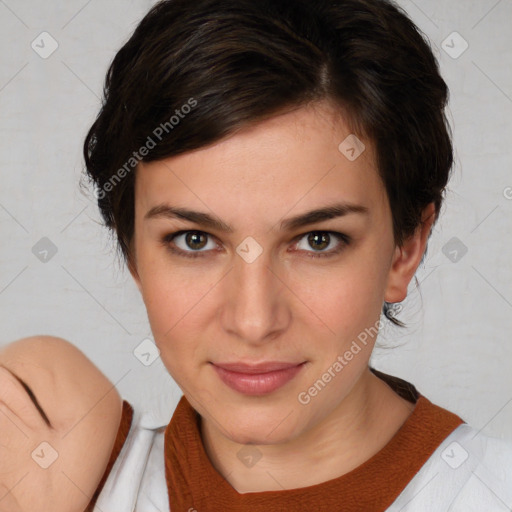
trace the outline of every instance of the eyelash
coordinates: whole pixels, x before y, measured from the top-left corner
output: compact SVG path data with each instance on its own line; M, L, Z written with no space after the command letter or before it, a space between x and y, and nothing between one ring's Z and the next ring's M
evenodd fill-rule
M341 252L344 246L348 246L351 242L351 238L345 234L333 231L314 230L297 236L294 240L298 242L305 236L313 233L328 234L337 238L340 243L341 241L341 247L327 252L315 252L307 251L307 257L316 258L326 258L335 256ZM172 245L173 239L182 234L197 233L212 236L208 233L196 230L183 230L165 235L162 239L161 242L169 251L182 257L191 258L204 257L205 253L210 251L184 251Z

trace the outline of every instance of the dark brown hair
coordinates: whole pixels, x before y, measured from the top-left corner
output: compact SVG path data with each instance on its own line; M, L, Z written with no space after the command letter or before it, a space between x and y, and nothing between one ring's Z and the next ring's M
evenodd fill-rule
M444 111L448 98L448 90L427 39L397 5L388 0L165 0L156 4L143 19L129 39L114 57L106 77L102 107L85 140L84 149L87 176L94 184L99 207L105 223L117 236L118 248L126 263L131 263L134 226L134 181L137 162L163 159L209 145L238 130L288 109L293 109L321 100L330 100L340 107L353 134L375 142L378 169L390 202L395 243L400 246L421 223L422 210L431 202L435 203L437 221L453 161L450 129ZM394 317L391 304L384 302L383 314L396 325L405 325Z

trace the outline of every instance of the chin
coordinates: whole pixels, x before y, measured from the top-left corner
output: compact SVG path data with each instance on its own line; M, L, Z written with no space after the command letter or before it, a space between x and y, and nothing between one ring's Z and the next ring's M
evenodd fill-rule
M282 444L292 440L300 434L296 424L291 425L292 416L274 414L266 418L255 418L251 421L246 417L239 417L227 418L222 422L223 430L233 442L240 444L265 445Z

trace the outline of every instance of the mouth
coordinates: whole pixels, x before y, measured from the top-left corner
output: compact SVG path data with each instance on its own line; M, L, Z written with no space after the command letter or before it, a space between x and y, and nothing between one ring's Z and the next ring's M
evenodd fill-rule
M243 394L250 395L262 395L270 393L278 389L283 386L295 377L301 370L306 363L306 361L299 363L277 362L266 362L254 365L242 363L211 363L222 382L234 390Z

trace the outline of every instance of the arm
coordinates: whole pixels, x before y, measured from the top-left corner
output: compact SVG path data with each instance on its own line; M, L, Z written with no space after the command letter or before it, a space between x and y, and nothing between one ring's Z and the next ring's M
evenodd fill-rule
M18 340L0 348L0 512L84 512L102 477L110 457L121 419L122 399L113 385L89 359L76 347L63 339L51 336L35 336ZM20 380L25 382L32 391L34 402L30 397L30 393Z

